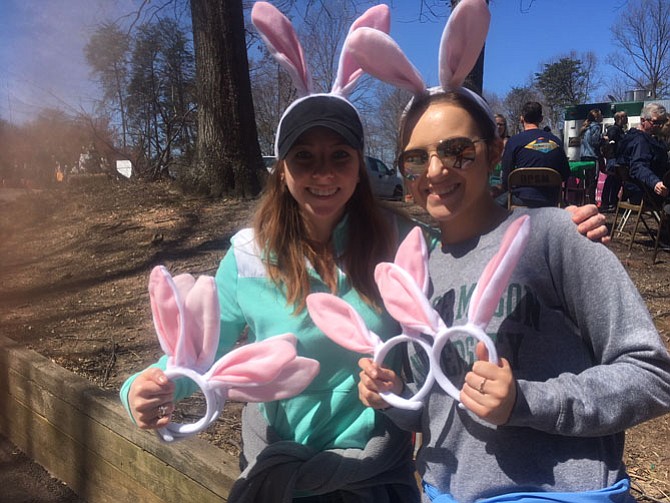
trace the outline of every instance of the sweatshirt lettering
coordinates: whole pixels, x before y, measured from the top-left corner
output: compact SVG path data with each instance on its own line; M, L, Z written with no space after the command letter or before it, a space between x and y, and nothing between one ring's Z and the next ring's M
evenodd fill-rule
M498 326L502 321L506 320L529 327L536 331L539 330L541 305L538 298L527 286L517 283L511 283L503 294L492 317L500 321L493 326ZM452 340L446 344L441 359L441 364L446 376L463 376L476 360L475 349L478 340L470 335ZM455 296L453 289L442 296L434 299L433 304L448 327L454 325L448 322L453 319L461 321L467 320L467 314L476 284L460 286ZM509 360L512 368L518 368L519 360L519 354L523 338L522 332L518 330L513 331L512 327L505 331L504 324L497 332L487 333Z

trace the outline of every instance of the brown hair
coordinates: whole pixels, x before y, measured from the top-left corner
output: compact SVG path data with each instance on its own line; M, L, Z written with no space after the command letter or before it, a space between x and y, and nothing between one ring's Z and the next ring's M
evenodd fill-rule
M496 113L494 117L496 119L501 119L504 126L504 136L501 136L501 138L509 138L509 134L508 130L507 121L504 115L500 114L501 113ZM497 122L496 125L497 127Z
M349 215L347 236L342 255L336 258L331 247L320 247L309 239L300 211L300 207L290 193L283 180L282 174L285 168L285 161L279 160L268 180L254 219L254 228L258 244L265 252L263 259L270 277L278 287L284 291L288 304L294 306L294 312L300 312L305 306L306 296L311 292L308 268L309 261L328 285L332 293L337 292L336 259L347 275L350 283L367 303L380 307L380 297L374 278L374 269L377 263L393 259L397 237L388 219L381 212L379 203L374 198L361 152L359 150L359 181L351 198L346 204L345 213Z
M627 123L628 121L627 113L624 111L619 111L614 114L614 119L616 124L619 125Z
M602 115L602 112L598 109L591 109L588 113L586 119L586 121L590 123L595 122L597 122L598 118Z

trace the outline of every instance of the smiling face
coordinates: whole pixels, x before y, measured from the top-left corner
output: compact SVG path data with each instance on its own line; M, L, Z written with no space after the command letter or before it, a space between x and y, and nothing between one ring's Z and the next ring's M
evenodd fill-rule
M495 117L496 129L498 133L499 137L504 138L507 136L507 127L506 120L502 115L498 114Z
M312 238L325 243L329 238L332 230L344 213L346 204L353 195L360 176L362 158L360 152L347 144L341 136L330 129L322 127L315 127L302 134L289 150L284 161L282 176L287 188L299 206Z
M432 104L417 118L415 123L408 132L403 150L425 149L430 156L426 171L414 181L407 182L416 203L424 207L439 224L442 231L442 242L458 242L471 237L489 228L492 222L497 220L504 209L498 206L490 196L488 184L489 175L492 168L499 160L503 142L499 139L474 143L475 155L464 158L458 167L450 169L437 157L436 146L443 140L459 137L475 140L483 137L469 113L458 105L445 102L437 102Z

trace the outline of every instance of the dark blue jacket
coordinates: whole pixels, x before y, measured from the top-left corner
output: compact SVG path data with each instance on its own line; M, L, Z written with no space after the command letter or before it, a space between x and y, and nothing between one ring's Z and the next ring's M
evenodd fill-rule
M629 174L631 178L643 183L653 190L654 186L661 180L665 172L669 169L667 147L662 142L650 135L642 131L635 128L631 128L621 141L618 149L617 164L629 166Z
M551 168L559 172L564 182L569 178L570 172L569 163L563 147L563 143L557 136L539 129L530 129L513 136L508 141L505 147L502 160L502 179L503 189L508 190L507 183L509 174L513 169L524 167L546 167ZM534 206L551 206L551 189L526 187L513 190L513 194L527 204Z

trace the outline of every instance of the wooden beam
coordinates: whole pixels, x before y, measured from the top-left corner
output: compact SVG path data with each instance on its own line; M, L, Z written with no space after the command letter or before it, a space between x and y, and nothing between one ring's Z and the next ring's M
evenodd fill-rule
M225 501L232 485L239 473L236 459L205 441L195 438L172 444L162 443L154 434L137 429L130 421L115 392L98 388L85 379L60 367L41 355L0 336L0 432L55 476L65 482L77 493L91 503L113 501L173 502L182 501Z

